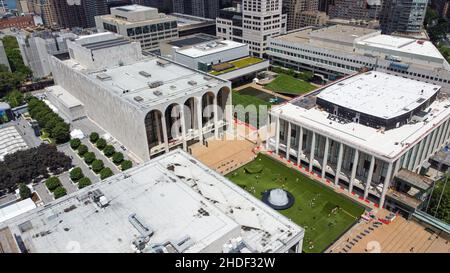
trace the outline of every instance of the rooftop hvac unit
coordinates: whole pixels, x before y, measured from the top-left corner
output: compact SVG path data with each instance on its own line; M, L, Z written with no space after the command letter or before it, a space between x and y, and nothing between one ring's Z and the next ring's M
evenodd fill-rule
M162 59L158 59L157 61L157 65L164 67L170 64L170 62Z
M156 81L148 83L148 86L151 88L156 88L163 85L164 84L163 81Z
M139 74L144 77L148 78L151 77L151 74L144 71L139 71Z
M111 76L105 73L99 73L98 75L97 73L97 78L101 80L101 81L110 80L111 80Z
M153 94L157 96L161 96L162 94L162 92L158 90L154 90L156 91L153 91Z
M137 102L142 102L144 99L140 96L135 96L133 99Z
M188 84L192 86L198 85L197 84L197 82L192 80L190 81L188 81Z
M212 78L213 77L205 76L202 78L207 81L210 81Z

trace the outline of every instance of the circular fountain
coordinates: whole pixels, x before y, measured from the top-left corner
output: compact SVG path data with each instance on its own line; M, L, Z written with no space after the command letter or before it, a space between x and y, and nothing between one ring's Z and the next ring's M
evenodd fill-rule
M262 197L262 201L274 209L278 210L282 210L290 208L294 203L295 199L292 194L284 190L284 189L277 188L275 189L271 189L264 192Z

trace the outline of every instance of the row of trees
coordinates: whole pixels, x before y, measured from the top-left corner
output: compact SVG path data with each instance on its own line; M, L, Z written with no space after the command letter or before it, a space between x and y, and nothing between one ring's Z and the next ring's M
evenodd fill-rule
M120 165L121 169L123 171L128 169L132 167L132 162L129 160L124 160L124 155L120 152L116 152L116 151L113 145L108 145L105 139L101 138L97 132L94 132L90 134L89 138L91 143L95 145L99 150L103 152L106 157L111 158L114 164L116 165Z
M45 182L45 184L48 190L52 193L53 193L55 199L61 198L67 194L67 190L63 187L58 177L53 176L53 177L48 178Z
M32 118L38 121L40 128L43 128L50 136L52 138L58 143L64 143L70 140L70 125L65 122L59 115L52 111L52 110L46 103L34 97L30 97L28 100L28 109L30 114Z
M85 177L80 167L76 167L70 171L70 178L73 182L78 184L78 188L81 189L88 186L92 184L90 179L87 177Z
M70 158L63 153L59 152L54 145L41 144L40 146L10 154L5 156L4 160L0 162L0 191L7 192L13 191L18 187L19 183L30 184L28 183L37 182L44 178L48 178L52 174L59 174L68 170L72 167L72 162Z
M71 148L77 151L78 155L83 158L84 162L89 165L94 172L100 175L100 178L103 180L113 175L113 173L111 169L107 167L104 166L104 162L100 159L96 159L96 157L94 153L89 151L86 145L82 144L80 140L78 139L71 139L70 144ZM80 179L83 178L78 175L77 177Z
M429 204L427 204L427 213L449 224L450 224L450 175L448 172L443 180L437 181L433 189L432 194L429 201L428 199Z

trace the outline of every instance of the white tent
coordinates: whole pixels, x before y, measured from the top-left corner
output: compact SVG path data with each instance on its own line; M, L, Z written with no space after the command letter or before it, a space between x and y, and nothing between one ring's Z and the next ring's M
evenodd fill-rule
M77 129L75 129L71 131L70 135L72 139L77 138L81 140L82 139L86 136L84 134L81 130Z

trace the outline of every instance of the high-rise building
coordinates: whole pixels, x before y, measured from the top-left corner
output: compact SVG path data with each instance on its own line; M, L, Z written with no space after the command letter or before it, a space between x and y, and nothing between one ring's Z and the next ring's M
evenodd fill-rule
M319 0L283 0L283 8L287 15L287 31L297 29L301 27L301 21L305 22L305 16L311 18L312 12L317 12L318 10ZM308 11L310 13L304 13Z
M157 8L160 11L165 13L169 13L173 12L173 0L131 0L132 4L136 4L145 6Z
M182 13L201 17L210 18L216 18L218 14L219 10L219 0L173 0L173 11L177 13Z
M383 6L382 11L380 17L380 25L383 33L389 34L394 32L407 33L416 33L421 31L423 27L427 5L428 0L387 0L383 2Z
M75 1L47 0L32 0L33 2L31 11L41 16L45 26L51 27L56 26L64 28L70 28L77 27L90 28L95 26L94 16L103 15L108 13L107 0L79 0L79 2Z
M130 5L128 6L117 7L111 9L111 14L96 17L96 26L101 31L110 31L125 36L129 37L133 40L140 42L142 49L156 49L161 41L176 38L178 38L177 19L174 17L159 13L157 9L155 8L138 5Z
M258 57L264 57L268 46L268 38L286 33L286 15L282 13L282 0L243 0L241 4L234 7L221 10L219 16L216 20L216 28L217 36L226 39L245 43L249 45L251 54Z
M361 20L371 20L378 19L382 6L382 0L331 0L328 4L328 14L330 18L352 19Z

